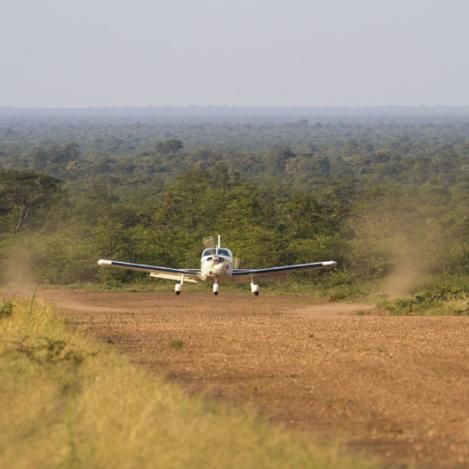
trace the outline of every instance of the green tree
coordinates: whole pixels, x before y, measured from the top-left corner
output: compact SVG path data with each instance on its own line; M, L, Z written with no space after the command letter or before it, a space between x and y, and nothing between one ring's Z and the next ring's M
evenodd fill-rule
M179 139L170 139L163 141L160 142L156 145L156 149L159 153L167 155L170 154L174 154L180 151L184 148L183 142Z
M5 214L7 212L14 221L14 232L19 232L23 227L34 211L51 205L56 198L62 191L62 182L56 178L46 175L40 174L30 171L7 170L0 172L0 206Z

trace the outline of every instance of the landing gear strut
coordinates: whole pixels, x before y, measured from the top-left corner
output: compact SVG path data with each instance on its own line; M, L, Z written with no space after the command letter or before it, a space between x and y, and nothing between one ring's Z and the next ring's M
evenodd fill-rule
M260 295L259 294L259 286L258 284L254 284L252 280L251 283L251 292L256 296Z
M214 295L218 295L219 291L219 284L218 282L214 282L213 285L213 293Z

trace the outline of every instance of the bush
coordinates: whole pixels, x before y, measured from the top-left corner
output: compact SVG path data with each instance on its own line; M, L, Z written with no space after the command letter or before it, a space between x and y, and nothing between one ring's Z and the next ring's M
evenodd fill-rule
M13 312L14 306L11 302L4 302L0 309L0 318L7 318L11 316Z
M469 295L469 288L456 286L445 286L434 290L421 292L411 297L399 298L393 301L385 300L379 304L394 315L405 314L421 313L441 306L445 303L456 300L461 300L467 298ZM452 314L456 314L455 310Z

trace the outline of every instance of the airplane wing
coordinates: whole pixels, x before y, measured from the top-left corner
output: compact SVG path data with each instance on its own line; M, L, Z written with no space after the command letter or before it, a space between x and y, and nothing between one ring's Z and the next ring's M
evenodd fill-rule
M149 273L151 277L161 278L171 280L180 281L184 278L184 282L197 283L200 279L200 269L177 269L173 268L126 262L103 259L101 259L96 262L100 267L115 268L145 272Z
M325 261L321 262L299 264L257 269L233 269L232 276L236 279L248 279L258 277L272 277L280 275L284 275L293 272L315 270L323 270L332 269L337 266L337 262L333 261Z

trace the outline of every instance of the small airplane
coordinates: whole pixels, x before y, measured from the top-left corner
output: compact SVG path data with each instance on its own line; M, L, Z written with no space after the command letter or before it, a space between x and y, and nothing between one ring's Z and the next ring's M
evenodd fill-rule
M219 283L227 281L250 281L251 291L255 296L259 296L259 285L254 281L259 278L275 276L297 271L319 270L334 269L338 264L334 261L328 261L255 269L238 269L239 259L234 258L230 249L221 246L221 238L218 234L218 242L215 247L213 237L209 237L204 240L205 248L201 254L201 269L181 269L103 259L98 260L97 264L102 267L111 267L129 270L148 272L151 277L178 281L175 285L175 294L180 295L184 282L197 283L201 281L211 281L213 285L213 295L219 295Z

